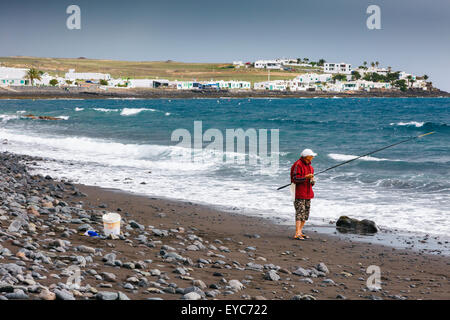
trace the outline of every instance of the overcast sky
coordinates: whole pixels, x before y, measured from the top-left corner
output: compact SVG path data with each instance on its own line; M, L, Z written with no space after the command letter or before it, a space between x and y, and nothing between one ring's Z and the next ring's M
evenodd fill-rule
M0 56L78 57L119 59L124 60L173 60L189 62L231 62L235 60L253 61L262 58L293 57L307 57L314 60L322 58L330 62L347 62L357 66L364 61L379 61L382 66L391 66L396 70L402 70L419 75L428 74L435 85L450 92L450 0L390 0L386 1L346 0L238 0L217 1L207 0L167 0L163 1L143 0L116 1L112 0L67 1L63 0L43 1L21 0L0 3ZM76 3L81 9L81 30L69 30L66 26L66 7ZM366 26L366 9L371 3L381 7L381 30L369 30Z

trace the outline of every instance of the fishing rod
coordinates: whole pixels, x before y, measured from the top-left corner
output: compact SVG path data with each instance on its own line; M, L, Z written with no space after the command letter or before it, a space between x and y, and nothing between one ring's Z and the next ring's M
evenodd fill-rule
M435 133L435 131L427 133L412 137L404 140L387 146L381 148L362 155L358 156L357 157L338 164L328 168L313 175L315 176L328 171L335 168L346 164L358 159L375 153L386 149L406 142L419 138ZM291 185L291 183L278 188L276 190L280 190L287 187ZM306 180L305 178L302 179Z

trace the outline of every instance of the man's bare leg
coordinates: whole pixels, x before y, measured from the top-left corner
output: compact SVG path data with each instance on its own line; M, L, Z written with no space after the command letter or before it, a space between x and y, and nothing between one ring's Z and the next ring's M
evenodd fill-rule
M309 237L302 233L304 232L302 231L304 226L306 222L307 221L302 221L300 232L301 236L307 239L309 239Z
M298 233L302 236L303 236L303 232L302 231L306 221L301 221L300 228L300 233Z
M296 220L296 230L295 237L298 237L302 235L302 221L298 220Z

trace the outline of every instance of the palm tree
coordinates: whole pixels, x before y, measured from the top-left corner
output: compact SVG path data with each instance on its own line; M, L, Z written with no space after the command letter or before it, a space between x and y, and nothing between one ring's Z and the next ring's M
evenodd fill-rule
M319 67L320 66L323 66L326 61L324 59L320 59L318 62Z
M373 62L371 62L372 69L373 68L375 67L375 63Z
M30 68L27 72L26 75L26 79L29 79L32 86L34 85L34 80L41 80L41 74L38 70L34 68Z
M407 76L408 82L408 87L412 85L411 83L412 81L412 76L410 75Z
M378 69L379 64L378 60L377 62L376 60L375 64L377 67Z
M367 61L364 61L363 64L366 69L367 67Z

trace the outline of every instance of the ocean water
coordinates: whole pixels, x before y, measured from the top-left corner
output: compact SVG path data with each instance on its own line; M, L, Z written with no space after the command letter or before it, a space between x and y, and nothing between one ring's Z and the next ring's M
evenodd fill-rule
M316 172L356 156L409 137L432 131L436 134L394 147L318 176L309 220L316 224L327 224L342 215L374 220L381 228L448 236L450 229L450 98L410 98L330 99L318 98L314 99L197 99L177 100L173 99L147 100L116 99L102 100L0 100L0 139L8 142L0 145L0 150L29 155L45 157L46 161L40 161L32 171L85 184L115 188L147 195L178 199L207 204L252 215L269 217L281 223L294 223L294 210L288 188L278 191L277 187L288 183L291 164L297 160L302 149L310 148L319 154L313 161ZM205 150L194 150L197 161L192 161L192 150L177 146L178 141L171 141L172 132L177 129L186 129L194 135L194 121L202 121L203 132L213 127L226 135L226 129L279 129L279 169L265 165L260 158L252 162L237 151L225 153L225 157L236 156L237 162L224 161L224 153ZM62 117L60 121L31 120L22 116L28 114Z

